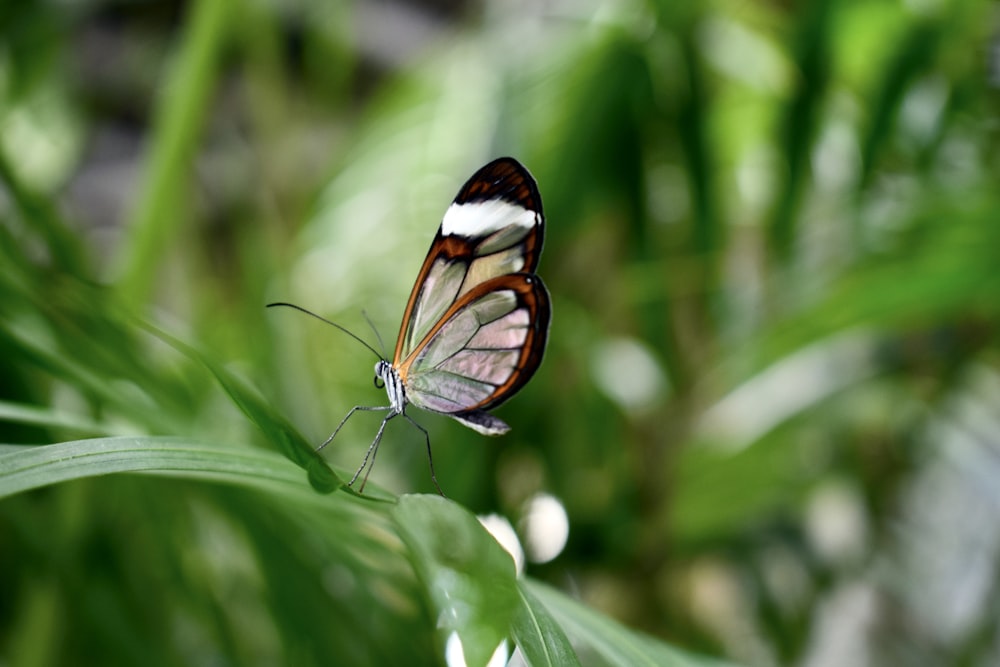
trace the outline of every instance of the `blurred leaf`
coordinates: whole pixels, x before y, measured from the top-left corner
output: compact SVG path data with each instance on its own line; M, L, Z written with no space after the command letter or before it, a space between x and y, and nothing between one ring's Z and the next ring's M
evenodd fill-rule
M81 416L64 411L57 410L47 407L41 407L0 401L0 421L37 425L57 429L63 429L85 434L108 434L107 426Z
M308 472L309 481L316 490L322 493L330 493L338 487L348 488L315 449L290 423L241 380L195 349L151 325L143 323L144 327L185 355L201 363L213 374L236 405L260 430L268 441L282 454Z
M38 235L52 254L52 267L79 276L86 275L87 267L84 250L79 238L74 234L52 205L51 201L42 194L33 191L22 181L0 145L0 182L9 193L23 220L24 229L18 245L22 247L27 246L28 238Z
M818 0L807 5L801 22L796 26L799 32L795 37L794 56L800 70L797 89L784 110L782 156L786 162L782 174L783 182L769 226L769 242L776 259L783 263L791 258L794 244L800 232L798 226L800 221L799 210L809 188L811 172L810 158L820 121L823 98L830 83L831 70L829 53L832 23L830 19L836 4L835 0Z
M189 199L184 184L204 120L210 108L208 102L219 74L223 49L237 3L230 0L195 3L186 7L189 17L167 80L162 86L154 123L151 152L129 227L129 236L119 249L117 282L127 302L134 307L144 303L148 297L166 247L183 227L190 212L181 204Z
M29 326L19 326L21 322L8 320L0 324L0 345L9 350L15 350L21 362L28 362L33 366L79 390L86 396L103 405L111 406L121 415L137 423L162 432L173 431L170 415L165 413L162 405L158 405L142 390L133 392L123 391L122 386L115 386L110 380L116 377L105 367L93 367L94 357L86 355L78 356L65 353L52 338L49 331L38 327L39 322L31 322ZM154 391L163 387L153 386Z
M0 43L4 43L5 65L9 67L9 93L15 101L31 89L52 68L55 54L62 44L61 23L58 16L58 10L45 2L37 0L25 0L24 2L0 3Z
M906 34L893 40L896 45L896 51L882 72L882 78L876 82L875 89L878 97L872 102L870 123L862 144L859 194L868 186L875 171L881 151L891 141L894 128L904 96L909 92L916 78L923 74L934 59L948 23L928 20L918 22L909 27Z

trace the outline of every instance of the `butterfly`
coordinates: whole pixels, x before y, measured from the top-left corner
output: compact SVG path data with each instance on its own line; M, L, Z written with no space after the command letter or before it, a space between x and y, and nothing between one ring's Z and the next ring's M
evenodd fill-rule
M352 336L380 357L374 368L376 387L386 389L389 406L354 406L318 450L331 443L347 421L358 411L388 411L349 486L367 469L359 491L363 491L387 423L400 415L424 433L432 480L439 493L427 431L405 412L408 405L448 416L483 435L497 436L508 432L511 427L488 411L509 399L529 381L539 367L546 345L551 314L549 291L535 272L542 247L544 224L541 199L534 178L517 160L504 156L482 167L464 184L445 213L413 287L402 318L392 361L382 358L371 346L339 325L326 321ZM304 310L289 303L273 303Z

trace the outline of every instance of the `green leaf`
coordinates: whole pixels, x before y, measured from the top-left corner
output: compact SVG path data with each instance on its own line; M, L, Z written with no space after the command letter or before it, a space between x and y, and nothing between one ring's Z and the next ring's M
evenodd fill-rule
M519 582L518 590L520 602L512 623L512 635L526 662L532 667L557 666L561 667L579 665L579 660L565 633L542 603L531 592L523 582Z
M265 451L247 448L226 449L182 438L170 437L142 436L98 438L38 446L12 447L0 454L0 498L45 486L76 479L123 472L156 472L166 474L180 473L188 477L215 480L302 496L315 494L305 494L299 470L289 465L287 461Z
M519 604L514 561L470 512L443 497L424 495L403 495L391 512L401 537L410 551L414 567L426 590L437 624L442 645L448 643L455 634L460 639L466 664L473 666L486 665L497 648L507 637Z
M523 589L536 596L571 639L581 654L591 652L600 656L603 664L635 667L646 665L653 667L732 667L734 663L728 663L689 654L646 635L632 631L561 593L540 583L527 580L523 584Z

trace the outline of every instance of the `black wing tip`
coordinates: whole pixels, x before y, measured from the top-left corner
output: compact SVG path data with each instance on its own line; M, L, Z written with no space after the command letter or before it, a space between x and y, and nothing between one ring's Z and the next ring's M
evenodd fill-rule
M454 419L466 426L484 435L493 436L503 435L510 431L510 426L498 418L484 410L472 410L468 411L448 414Z
M530 172L516 159L511 157L500 157L481 167L463 186L456 197L453 203L462 204L480 202L498 199L513 203L540 214L542 213L542 205L536 182Z

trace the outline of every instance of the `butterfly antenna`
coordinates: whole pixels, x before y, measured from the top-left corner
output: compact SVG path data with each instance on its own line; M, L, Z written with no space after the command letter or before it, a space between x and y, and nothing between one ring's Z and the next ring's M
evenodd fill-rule
M280 306L292 308L322 321L327 324L332 326L347 334L360 343L378 357L380 360L385 358L381 354L365 341L349 330L342 326L304 308L297 305L285 302L274 302L266 305L267 308ZM381 345L381 338L379 342Z
M381 358L386 359L386 349L383 341L378 330L370 318L365 310L362 310L362 314L371 329L374 333L376 337L378 343L382 352Z

